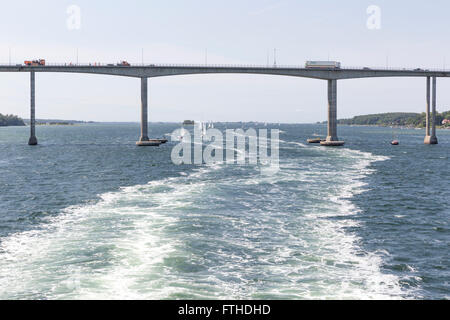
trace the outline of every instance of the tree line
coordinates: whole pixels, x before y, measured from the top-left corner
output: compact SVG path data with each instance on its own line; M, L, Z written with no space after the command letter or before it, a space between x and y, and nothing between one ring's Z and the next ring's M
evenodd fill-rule
M342 119L338 120L338 124L353 125L368 125L391 126L398 126L421 127L426 127L426 113L381 113L383 114L364 115L360 116L356 116L350 119ZM450 111L446 111L441 113L437 112L436 119L438 125L441 125L444 119L450 120Z
M17 116L15 115L4 115L0 113L0 126L25 126L25 124L23 120Z

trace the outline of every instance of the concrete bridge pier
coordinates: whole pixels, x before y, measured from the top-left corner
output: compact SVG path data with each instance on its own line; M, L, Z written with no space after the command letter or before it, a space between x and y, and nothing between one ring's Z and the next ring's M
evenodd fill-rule
M436 86L436 77L432 77L432 115L430 118L430 77L427 77L427 99L426 122L426 136L424 142L426 144L438 144L438 141L436 135L436 95L437 91ZM430 133L430 121L431 123L431 136Z
M35 72L31 70L30 75L30 91L31 95L30 104L30 137L28 143L30 145L37 145L38 143L35 133L35 123L36 125L35 116Z
M321 142L321 145L328 146L340 146L344 145L344 142L339 140L337 136L337 80L328 80L328 126L327 130L328 132L326 140Z
M159 146L162 142L158 140L150 140L148 136L148 77L142 77L141 80L141 135L139 141L135 143L139 146Z
M141 133L140 140L138 141L142 142L149 141L148 132L148 79L146 78L141 78Z
M430 90L431 86L431 77L427 77L426 84L427 88L426 99L426 134L425 141L424 139L425 144L429 144L430 136L430 114L431 94Z

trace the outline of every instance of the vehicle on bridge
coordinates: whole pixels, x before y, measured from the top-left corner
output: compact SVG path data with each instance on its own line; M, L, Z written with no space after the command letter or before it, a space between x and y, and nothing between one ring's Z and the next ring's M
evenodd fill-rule
M308 69L341 69L341 64L340 62L332 61L307 61L305 67Z
M119 63L118 62L117 66L131 66L130 63L126 62L128 61L123 61Z
M45 59L38 59L40 60L24 61L24 63L25 65L30 66L45 66L46 62Z

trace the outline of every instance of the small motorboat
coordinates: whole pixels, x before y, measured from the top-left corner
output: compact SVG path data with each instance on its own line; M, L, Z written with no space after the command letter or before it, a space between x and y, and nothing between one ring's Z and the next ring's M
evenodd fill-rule
M399 145L398 135L395 134L393 130L392 135L392 139L393 139L391 143L391 145L397 146L398 145ZM393 129L394 131L394 128Z
M314 138L312 139L307 139L307 142L311 144L320 144L320 142L326 141L326 139L318 138Z

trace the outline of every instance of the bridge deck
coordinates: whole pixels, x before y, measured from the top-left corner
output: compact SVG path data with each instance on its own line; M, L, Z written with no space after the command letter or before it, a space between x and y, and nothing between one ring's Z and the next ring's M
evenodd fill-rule
M232 73L276 75L330 80L381 77L450 77L450 71L442 70L400 69L378 69L362 68L322 69L310 69L301 67L289 66L270 67L264 66L235 66L213 65L142 65L122 66L100 65L64 65L59 65L34 66L16 65L0 65L0 72L31 72L29 71L41 72L83 73L132 77L156 77L182 75Z

